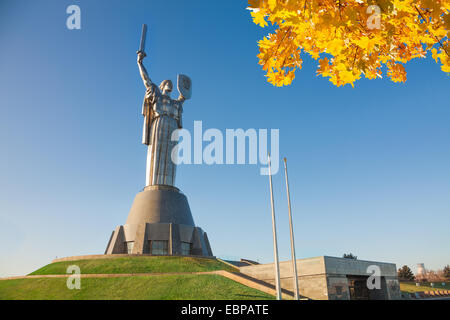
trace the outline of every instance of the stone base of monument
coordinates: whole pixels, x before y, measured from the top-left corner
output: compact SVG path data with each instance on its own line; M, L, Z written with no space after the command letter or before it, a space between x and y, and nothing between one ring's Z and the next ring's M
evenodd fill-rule
M213 256L207 235L201 228L195 226L186 196L173 186L158 185L147 187L141 192L136 195L125 225L119 226L113 231L106 249L105 254L140 254L163 255L178 255Z

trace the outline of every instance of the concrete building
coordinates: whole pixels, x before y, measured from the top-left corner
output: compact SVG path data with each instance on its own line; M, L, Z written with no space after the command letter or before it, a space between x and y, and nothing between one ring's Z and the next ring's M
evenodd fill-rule
M314 300L389 300L401 298L398 278L397 277L396 264L371 261L358 260L324 256L297 260L297 264L299 287L300 295ZM271 263L240 267L240 272L249 276L269 283L274 285L274 265ZM292 261L280 262L280 277L281 287L293 292L293 282ZM367 285L367 280L374 272L367 269L371 266L375 266L379 268L380 274L380 289L369 289Z
M421 277L425 277L426 275L426 270L424 264L425 263L418 263L417 266L417 276Z

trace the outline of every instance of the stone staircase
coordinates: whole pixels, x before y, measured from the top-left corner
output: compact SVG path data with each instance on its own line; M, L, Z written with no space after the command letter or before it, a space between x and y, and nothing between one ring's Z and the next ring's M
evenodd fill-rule
M239 272L230 272L222 270L214 271L214 273L222 276L242 284L266 293L272 295L276 296L276 290L275 286L271 284L264 281L260 280L254 278ZM282 288L282 298L285 299L292 300L294 297L294 293L291 291ZM300 297L303 298L305 297Z

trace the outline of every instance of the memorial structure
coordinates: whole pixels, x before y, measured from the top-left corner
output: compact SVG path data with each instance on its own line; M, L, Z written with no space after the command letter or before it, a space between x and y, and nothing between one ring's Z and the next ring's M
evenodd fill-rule
M191 98L192 83L190 78L184 75L178 75L177 87L180 95L177 99L172 99L171 94L173 87L171 80L165 80L158 86L151 80L143 63L147 28L144 24L142 32L141 43L137 59L140 75L146 88L142 111L144 119L142 143L147 146L146 181L144 189L136 195L125 224L119 226L113 231L106 249L105 254L123 254L182 255L213 256L207 235L200 227L195 226L194 222L186 196L175 186L176 165L173 160L172 150L177 143L170 138L176 129L182 128L182 117L184 101Z
M309 299L318 300L396 300L401 299L400 287L395 264L376 261L368 261L334 257L324 256L318 257L295 260L298 272L299 295ZM271 284L275 283L273 270L274 266L273 263L265 264L250 263L250 264L240 266L240 272L251 277ZM293 280L292 261L285 261L280 263L280 279L281 287L286 290L293 291ZM368 288L368 282L374 284L373 272L374 268L378 269L378 273L379 287Z

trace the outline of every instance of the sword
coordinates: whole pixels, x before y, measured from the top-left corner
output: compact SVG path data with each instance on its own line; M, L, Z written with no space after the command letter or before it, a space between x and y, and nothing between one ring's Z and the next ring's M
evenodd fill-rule
M143 24L142 28L142 32L141 36L139 52L145 53L145 44L146 40L147 26L146 24Z

